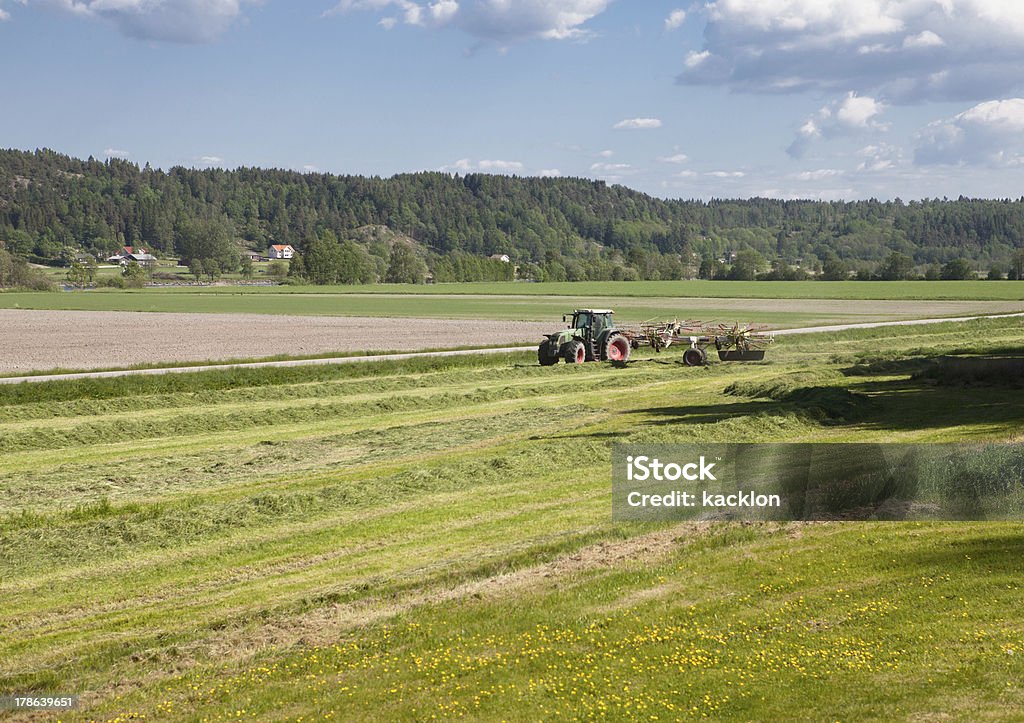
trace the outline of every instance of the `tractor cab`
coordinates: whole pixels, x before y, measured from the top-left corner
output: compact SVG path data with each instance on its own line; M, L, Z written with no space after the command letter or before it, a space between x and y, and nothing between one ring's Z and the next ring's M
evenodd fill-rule
M605 330L614 328L612 317L614 312L610 310L575 310L570 317L572 322L569 328L578 331L581 337L585 337L589 340L599 338ZM568 321L570 315L563 315L563 321Z

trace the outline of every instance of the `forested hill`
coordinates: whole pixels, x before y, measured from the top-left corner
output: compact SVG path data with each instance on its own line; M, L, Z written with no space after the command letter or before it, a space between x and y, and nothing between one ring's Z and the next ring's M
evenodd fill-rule
M934 200L919 202L827 202L767 200L665 201L623 187L577 178L526 178L473 174L413 173L385 179L248 168L234 170L173 168L166 172L118 160L79 160L47 150L32 152L0 151L0 240L14 253L38 259L68 258L81 251L102 256L124 245L142 245L163 256L177 253L182 228L199 222L223 227L242 246L261 250L271 243L291 244L300 250L329 230L340 240L352 238L362 226L386 226L417 241L433 262L444 256L507 254L520 266L535 265L550 277L602 278L614 273L658 278L678 275L680 266L751 249L766 259L811 267L837 256L852 270L873 269L897 251L921 267L965 257L976 269L1007 264L1024 243L1024 200Z

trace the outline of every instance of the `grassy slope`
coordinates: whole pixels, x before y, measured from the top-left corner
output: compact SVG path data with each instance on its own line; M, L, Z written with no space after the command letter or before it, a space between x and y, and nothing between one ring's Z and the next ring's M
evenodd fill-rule
M1024 642L1018 607L1023 544L1016 525L870 524L659 528L611 523L608 506L609 444L612 440L797 440L918 441L1008 438L1024 420L1024 390L937 388L908 380L914 364L895 359L960 348L968 331L988 349L1022 346L1019 320L786 339L768 364L685 369L671 353L618 370L602 365L540 369L527 356L386 363L356 367L250 371L0 388L0 466L6 491L0 506L0 691L87 691L87 716L233 717L237 711L273 719L334 713L339 718L422 717L455 713L521 718L608 712L624 719L707 714L740 718L939 714L1007 716L1024 702L1019 686ZM828 391L835 385L864 395L851 398Z

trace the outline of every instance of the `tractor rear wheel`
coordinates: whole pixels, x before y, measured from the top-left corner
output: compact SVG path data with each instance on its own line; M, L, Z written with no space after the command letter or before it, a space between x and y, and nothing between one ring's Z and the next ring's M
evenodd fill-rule
M605 343L603 358L608 361L619 362L624 362L628 361L631 351L631 346L629 341L626 336L616 333L612 333L608 337Z
M581 340L573 340L562 346L562 356L566 363L573 364L582 363L586 361L586 351L585 346Z
M684 352L683 357L684 364L688 366L704 366L707 361L707 355L705 349L698 347L690 347Z
M538 361L541 366L550 366L556 364L558 360L558 356L551 353L550 340L546 340L538 346Z

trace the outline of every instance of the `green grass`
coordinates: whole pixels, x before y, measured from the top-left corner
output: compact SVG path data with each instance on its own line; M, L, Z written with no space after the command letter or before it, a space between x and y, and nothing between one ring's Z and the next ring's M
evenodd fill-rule
M813 299L892 300L1024 300L1024 281L919 281L829 282L807 281L744 282L688 280L684 281L583 282L530 283L526 282L481 282L420 285L404 284L386 284L335 286L289 286L246 289L247 293L268 294L351 294L490 295L507 296L511 295L589 297L621 297ZM217 287L214 292L233 293L237 290L228 287Z
M926 376L931 358L948 353L997 354L1024 347L1019 319L786 338L770 352L770 363L684 368L673 350L620 368L599 364L539 368L529 354L287 369L225 370L178 375L0 387L0 631L0 692L82 692L84 708L69 719L222 719L230 717L418 720L464 714L480 720L598 716L640 720L709 716L734 719L967 717L1008 718L1024 705L1019 581L1024 568L1018 525L930 523L655 526L612 522L610 514L610 444L614 441L903 441L1005 440L1018 434L1024 418L1024 389L992 382L958 385Z
M885 283L876 292L872 282L856 283L799 282L778 287L772 282L637 282L612 284L462 284L427 286L382 285L370 287L180 287L134 290L95 290L60 293L0 292L0 308L104 311L232 313L553 321L575 308L612 307L622 322L664 318L686 318L753 321L781 327L809 326L818 324L994 313L1024 309L1024 282L907 282L895 287ZM894 300L874 300L874 295L895 294ZM763 292L767 302L755 298ZM920 283L920 294L912 294Z

